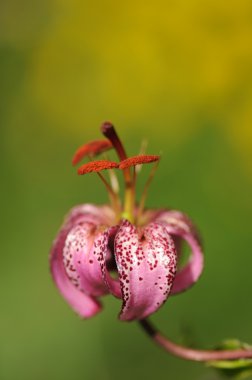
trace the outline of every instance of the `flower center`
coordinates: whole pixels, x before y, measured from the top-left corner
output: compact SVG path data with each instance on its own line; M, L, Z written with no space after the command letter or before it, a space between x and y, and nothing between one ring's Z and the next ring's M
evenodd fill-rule
M93 172L97 173L108 191L112 207L115 212L117 222L122 219L127 219L132 223L139 224L143 213L148 189L156 171L160 157L157 155L148 155L142 154L128 158L126 151L113 125L109 122L104 122L101 127L101 131L107 139L103 140L96 140L82 146L76 151L72 161L74 166L84 157L88 156L91 161L81 166L78 170L78 174L82 175ZM139 205L136 204L136 182L137 176L140 171L143 164L150 163L155 162L143 190ZM120 161L118 162L111 161L107 159L92 161L93 157L99 154L103 153L113 147ZM119 189L118 180L116 175L114 169L122 170L124 182L124 198L122 203L119 195ZM109 181L100 172L107 169L109 173Z

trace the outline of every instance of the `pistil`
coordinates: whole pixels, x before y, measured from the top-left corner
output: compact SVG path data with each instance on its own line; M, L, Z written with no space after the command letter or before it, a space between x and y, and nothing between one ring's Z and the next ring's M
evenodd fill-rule
M125 185L124 208L122 214L122 218L126 219L133 223L134 223L134 219L135 197L135 188L133 185L133 181L132 176L130 171L130 167L125 167L123 171ZM127 155L124 147L113 125L109 122L104 122L101 127L101 130L105 137L109 139L116 151L121 162L127 159Z

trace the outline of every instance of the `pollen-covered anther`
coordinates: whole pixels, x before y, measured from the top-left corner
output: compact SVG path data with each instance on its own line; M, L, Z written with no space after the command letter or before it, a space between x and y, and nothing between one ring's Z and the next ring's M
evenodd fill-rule
M120 162L119 167L119 169L123 169L122 170L130 167L133 166L149 163L155 162L160 160L160 156L158 155L138 155L136 156L130 157Z
M95 156L104 152L112 148L112 143L108 140L105 139L101 140L95 140L83 145L78 148L74 155L72 160L72 164L75 165L81 161L84 157L89 156Z
M85 164L81 166L78 170L78 174L81 175L87 174L93 172L99 172L103 170L109 169L118 168L118 163L112 161L106 160L96 160L98 161L93 161Z

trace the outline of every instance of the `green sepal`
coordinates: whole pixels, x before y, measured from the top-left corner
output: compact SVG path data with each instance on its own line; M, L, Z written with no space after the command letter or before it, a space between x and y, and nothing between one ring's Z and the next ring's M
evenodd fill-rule
M212 367L216 369L220 372L227 377L231 378L240 379L244 379L248 377L248 376L252 376L252 359L240 358L242 359L228 360L224 360L210 361L206 363L207 366ZM252 347L246 343L241 342L236 339L230 339L222 342L214 348L217 350L228 350L247 349L251 349Z

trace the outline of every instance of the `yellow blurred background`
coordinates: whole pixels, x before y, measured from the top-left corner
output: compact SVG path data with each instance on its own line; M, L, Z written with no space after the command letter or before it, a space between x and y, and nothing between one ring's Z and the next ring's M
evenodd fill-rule
M204 367L172 358L155 348L134 324L119 323L116 318L121 304L109 298L105 299L105 312L90 321L81 322L59 296L49 276L47 259L50 246L65 213L75 204L89 202L106 202L106 196L96 177L78 178L70 164L73 151L86 140L99 138L99 124L108 119L115 123L131 154L137 153L143 137L149 140L148 153L163 153L161 164L149 197L149 205L177 208L190 214L201 230L206 249L206 273L193 290L170 300L154 318L177 342L188 339L199 346L210 346L223 338L233 336L252 342L251 321L252 313L251 298L252 236L251 232L252 184L252 2L248 0L232 1L198 0L118 2L114 0L102 1L58 0L1 0L0 5L0 74L1 214L2 241L0 339L0 380L69 379L139 379L218 379L217 375Z

